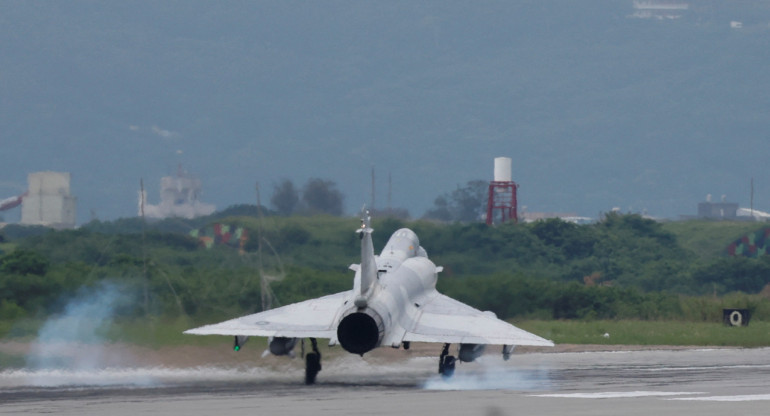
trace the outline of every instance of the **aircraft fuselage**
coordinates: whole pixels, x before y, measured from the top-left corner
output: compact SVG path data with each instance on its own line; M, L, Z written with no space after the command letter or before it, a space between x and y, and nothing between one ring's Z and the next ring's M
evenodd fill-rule
M361 266L354 268L356 272L354 283L353 299L345 303L350 306L342 313L337 330L337 340L346 351L361 355L379 346L399 347L406 331L411 328L420 312L420 305L427 299L437 294L435 288L438 270L434 263L428 259L424 249L420 246L416 235L410 229L401 229L394 233L379 256L372 255L367 260L367 253L363 253ZM362 281L366 279L366 261L371 261L376 267L376 277L368 291L361 291Z

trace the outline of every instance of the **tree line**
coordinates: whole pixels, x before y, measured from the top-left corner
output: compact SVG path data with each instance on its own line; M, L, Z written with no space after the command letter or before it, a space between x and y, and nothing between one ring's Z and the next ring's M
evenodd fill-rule
M374 247L380 250L391 233L402 226L414 229L433 262L444 267L437 284L440 291L483 310L491 310L503 318L526 317L549 319L635 318L640 319L712 319L726 295L743 293L733 306L748 307L761 312L766 308L770 273L770 260L726 257L702 258L682 246L662 224L634 215L610 214L596 224L578 225L554 219L527 224L505 224L492 228L480 223L442 223L427 221L406 221L394 218L374 219ZM160 315L164 316L225 317L259 311L261 294L259 270L275 279L271 286L280 305L351 289L353 274L346 266L359 261L360 249L354 232L358 219L327 216L268 216L240 215L215 220L248 229L250 238L242 251L223 245L206 250L186 231L195 223L174 219L147 224L143 235L140 221L91 222L76 230L45 230L22 236L13 227L3 230L6 252L0 255L0 312L5 319L56 314L77 291L107 281L117 283L132 300L120 309L127 316ZM230 212L254 212L255 208L235 207ZM263 250L259 253L259 241L264 241Z
M270 200L271 204L280 215L290 215L298 213L311 214L326 214L338 216L343 214L344 195L336 187L335 182L318 178L311 178L305 184L300 191L291 180L285 179L275 185Z
M285 179L274 185L270 199L271 208L280 215L286 216L300 214L304 215L325 214L341 217L344 213L344 195L338 190L335 181L317 178L310 178L301 188L295 185L293 181ZM486 205L489 181L471 180L461 187L458 183L457 188L450 192L446 192L435 198L433 206L424 213L421 218L447 222L470 222L479 221L486 212ZM409 219L409 213L406 209L389 207L377 210L377 214L382 217L393 217L403 219Z

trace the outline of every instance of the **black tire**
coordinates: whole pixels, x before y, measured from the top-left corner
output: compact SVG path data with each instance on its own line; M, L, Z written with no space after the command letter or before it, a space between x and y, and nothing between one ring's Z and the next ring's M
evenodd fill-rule
M450 355L445 357L444 356L444 361L442 367L443 372L442 373L442 378L448 378L452 377L455 371L456 358Z
M318 353L311 352L306 354L305 382L306 385L311 385L315 383L316 377L321 368L320 363L320 357Z

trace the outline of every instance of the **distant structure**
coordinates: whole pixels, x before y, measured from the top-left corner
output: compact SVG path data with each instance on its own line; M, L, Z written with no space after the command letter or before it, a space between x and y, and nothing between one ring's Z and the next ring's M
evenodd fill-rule
M721 202L712 202L710 194L706 196L706 201L698 204L698 212L697 214L698 218L709 219L715 219L736 220L738 212L739 204L737 203L726 202L726 196L723 195Z
M37 172L28 174L28 191L22 200L21 225L41 225L61 229L74 228L76 220L76 199L70 192L71 173L66 172Z
M737 217L740 219L744 219L752 221L763 221L765 222L770 221L770 213L762 211L756 209L744 208L738 208L737 213Z
M216 206L204 203L199 200L202 190L201 181L183 170L180 166L175 176L169 176L161 178L161 188L160 192L161 202L157 205L150 205L146 203L146 191L142 190L139 193L139 200L138 215L150 218L161 219L175 217L190 219L211 214L215 211Z
M518 223L517 204L517 191L518 185L512 181L511 166L511 159L506 157L499 157L494 159L494 180L490 183L489 187L486 218L486 224L489 225L503 223L510 220Z
M680 215L680 220L708 219L713 220L745 221L764 222L770 222L770 213L751 208L741 208L738 203L726 202L726 196L722 194L721 202L712 202L712 196L708 194L705 202L697 203L697 215Z
M652 18L660 20L669 19L678 19L682 17L683 13L689 9L689 4L685 2L679 1L653 0L649 0L645 1L641 0L634 0L633 5L634 13L630 16L636 18L648 19Z
M521 215L521 220L527 223L550 219L559 219L566 222L570 222L576 224L589 224L594 222L594 219L587 217L582 217L575 213L541 212L523 212Z
M23 199L27 194L26 192L17 196L6 198L0 201L0 211L4 211L12 209L22 204Z

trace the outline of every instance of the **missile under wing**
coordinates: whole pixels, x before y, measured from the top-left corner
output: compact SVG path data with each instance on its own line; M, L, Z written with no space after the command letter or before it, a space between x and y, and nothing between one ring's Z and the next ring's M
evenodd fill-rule
M503 357L507 359L514 345L553 346L552 342L500 320L491 312L483 312L439 293L435 288L438 273L442 270L429 259L416 234L412 230L405 228L395 231L378 257L374 253L368 215L357 232L361 241L361 263L349 266L355 273L352 290L317 298L230 320L185 331L186 334L235 336L236 343L245 336L258 336L271 337L293 347L294 343L287 343L286 339L309 338L314 348L307 358L306 382L313 383L320 368L320 354L316 346L316 338L329 339L329 345L339 345L348 352L362 355L375 348L385 346L408 349L411 342L444 343L439 359L439 372L448 377L454 372L455 357L449 354L450 344L459 344L458 357L461 361L472 361L482 354L486 345L502 345Z

